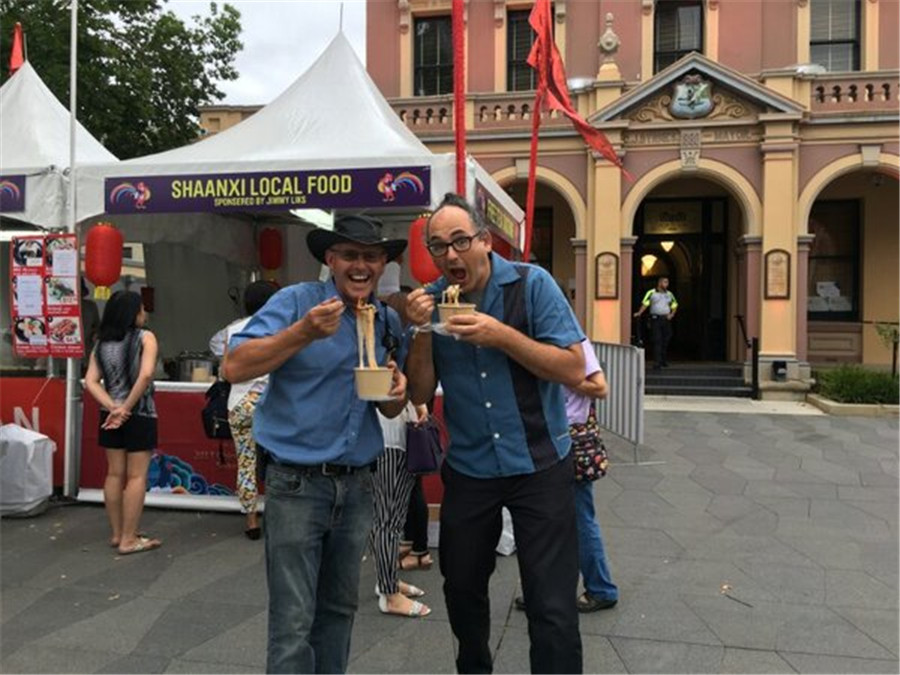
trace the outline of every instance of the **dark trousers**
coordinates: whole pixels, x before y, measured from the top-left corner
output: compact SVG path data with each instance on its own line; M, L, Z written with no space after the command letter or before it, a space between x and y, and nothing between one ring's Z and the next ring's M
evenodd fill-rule
M651 326L652 337L654 344L654 359L656 367L667 363L667 353L668 345L672 335L671 321L664 315L652 315L650 320Z
M532 673L581 673L583 667L581 642L575 601L579 569L574 490L575 486L572 454L551 468L538 473L504 478L475 479L455 471L445 462L441 470L445 491L441 511L440 548L440 568L445 580L444 591L452 631L460 643L456 664L458 673L491 673L489 579L495 568L496 548L502 527L501 507L506 506L512 517L530 637L530 664Z
M421 476L417 476L410 498L404 530L404 540L411 542L411 551L415 553L425 553L428 549L428 520L429 516L428 507L425 501Z

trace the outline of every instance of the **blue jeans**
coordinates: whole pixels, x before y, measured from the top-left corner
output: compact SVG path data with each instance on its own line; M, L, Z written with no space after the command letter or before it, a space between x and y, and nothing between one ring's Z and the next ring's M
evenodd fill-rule
M265 541L267 582L269 591L267 673L346 673L354 615L357 609L361 559L372 520L373 500L371 471L364 469L349 475L336 477L304 473L298 469L270 462L266 471Z
M618 600L618 589L611 579L600 528L595 516L593 493L593 482L582 481L576 484L576 514L579 550L579 561L585 589L590 596L610 600Z

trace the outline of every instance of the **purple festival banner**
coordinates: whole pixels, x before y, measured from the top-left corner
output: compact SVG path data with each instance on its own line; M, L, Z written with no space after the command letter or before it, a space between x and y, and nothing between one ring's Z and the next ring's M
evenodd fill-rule
M373 168L302 171L283 171L248 173L116 177L105 179L105 212L110 214L201 212L226 212L256 210L287 210L305 208L325 209L391 207L422 207L431 204L430 166Z
M8 176L0 176L0 212L6 213L23 212L25 209L25 203L26 175L10 175Z

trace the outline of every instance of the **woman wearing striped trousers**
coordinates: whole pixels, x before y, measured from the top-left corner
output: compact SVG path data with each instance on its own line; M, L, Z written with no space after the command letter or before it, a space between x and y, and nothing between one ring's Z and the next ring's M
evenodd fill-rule
M430 608L415 599L424 595L424 591L410 584L400 581L398 577L398 550L410 497L416 478L406 470L406 421L425 420L427 413L425 406L414 407L409 403L405 410L395 418L389 420L378 413L384 437L385 451L378 459L374 483L374 513L372 539L376 569L378 603L381 613L412 617L425 617L431 612Z

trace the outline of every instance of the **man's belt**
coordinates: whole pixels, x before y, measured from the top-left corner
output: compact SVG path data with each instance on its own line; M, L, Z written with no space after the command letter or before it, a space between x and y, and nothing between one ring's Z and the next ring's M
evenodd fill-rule
M376 462L358 467L329 463L324 463L312 465L303 465L284 461L276 458L269 453L267 461L278 466L286 468L305 475L320 475L332 477L337 476L345 476L360 472L366 471L375 472Z

